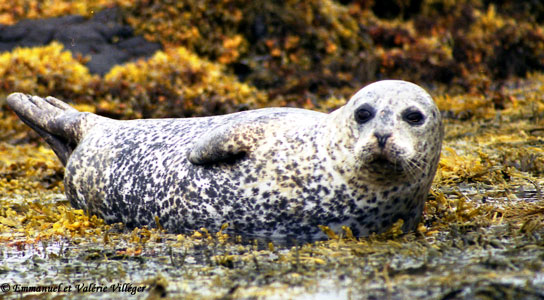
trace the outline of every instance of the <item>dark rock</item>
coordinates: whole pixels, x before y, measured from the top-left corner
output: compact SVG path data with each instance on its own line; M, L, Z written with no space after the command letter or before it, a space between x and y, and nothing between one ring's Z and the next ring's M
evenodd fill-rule
M109 24L95 23L94 27L108 42L112 43L119 39L129 38L133 36L133 29L129 26L125 25L113 24Z
M160 50L160 45L156 43L150 43L145 40L142 36L136 36L131 38L120 41L117 46L121 49L127 52L130 56L137 57L146 56L147 53L153 53L158 50Z
M96 12L90 21L103 24L117 24L122 23L121 13L118 7L111 7L113 8L106 9Z
M0 53L4 52L9 51L18 45L17 44L16 42L0 42Z
M97 53L97 46L109 43L104 37L91 26L91 23L87 22L85 23L69 26L65 30L57 31L53 38L64 45L66 49L75 52L92 55Z
M119 9L111 8L96 13L93 18L87 19L78 15L72 15L54 18L35 20L23 20L12 26L0 26L0 52L9 51L16 47L29 47L46 45L55 40L63 44L66 50L84 55L90 56L87 66L91 73L102 75L106 74L113 66L143 57L148 57L158 50L162 49L161 44L147 41L141 36L135 36L132 27L123 24Z
M112 45L106 44L97 47L97 53L93 55L91 60L87 63L87 67L88 67L91 73L98 74L106 74L113 66L117 65L119 61L127 61L134 57L127 54L127 53Z
M27 33L27 28L23 26L8 26L2 25L0 28L0 41L1 43L14 42L21 40Z
M27 47L42 45L50 43L54 34L55 30L55 25L51 23L37 21L33 20L24 20L15 26L19 32L24 32L23 36L16 41L20 46Z

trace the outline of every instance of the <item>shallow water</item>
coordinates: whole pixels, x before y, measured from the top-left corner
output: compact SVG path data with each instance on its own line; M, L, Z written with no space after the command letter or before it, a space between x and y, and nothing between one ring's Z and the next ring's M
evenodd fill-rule
M267 241L251 241L233 238L223 240L212 236L208 238L183 237L154 231L137 233L141 237L149 235L148 241L134 240L135 232L111 229L106 242L104 236L90 235L79 237L59 236L29 244L24 236L0 243L0 288L11 290L2 294L5 299L15 299L31 294L46 298L52 298L59 294L72 299L123 299L127 297L142 299L152 295L205 299L254 297L272 299L471 299L485 296L494 299L510 296L526 299L542 299L544 295L544 227L537 223L532 231L523 232L523 226L510 221L494 224L473 224L469 223L451 224L442 231L426 236L410 234L399 238L348 240L333 240L310 243L301 243L297 246L274 243L273 250ZM475 205L507 206L513 202L542 203L537 196L538 192L528 186L512 191L518 198L507 197L489 198ZM457 192L443 190L451 202L463 196L473 200L482 191L470 186L461 186ZM25 287L37 287L62 288L62 292L19 292ZM63 195L48 196L49 201L64 201Z

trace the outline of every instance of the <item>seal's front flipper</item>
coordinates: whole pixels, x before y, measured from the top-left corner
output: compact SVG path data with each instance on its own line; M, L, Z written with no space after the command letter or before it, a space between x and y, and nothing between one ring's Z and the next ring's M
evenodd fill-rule
M251 150L264 135L263 123L268 121L258 120L253 120L249 121L245 121L234 124L221 125L206 133L197 140L194 146L188 153L188 158L190 162L197 165L210 164L222 162L232 162L247 155Z
M70 155L84 135L101 117L88 113L82 113L71 107L67 104L53 97L42 98L35 96L26 95L21 93L13 93L7 97L7 103L15 112L24 123L40 134L52 148L63 164L65 165Z

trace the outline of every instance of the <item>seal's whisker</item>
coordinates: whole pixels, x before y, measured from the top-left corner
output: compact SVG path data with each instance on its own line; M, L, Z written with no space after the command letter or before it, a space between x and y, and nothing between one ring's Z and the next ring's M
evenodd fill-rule
M418 175L418 173L420 173L424 172L425 168L425 164L423 164L423 165L419 163L420 161L413 159L408 159L407 161L406 159L407 171L412 177L417 177Z

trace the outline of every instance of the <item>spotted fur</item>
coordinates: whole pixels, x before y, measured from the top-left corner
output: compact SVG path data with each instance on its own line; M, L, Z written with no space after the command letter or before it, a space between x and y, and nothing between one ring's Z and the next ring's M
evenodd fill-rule
M45 99L18 94L9 95L8 103L22 119L46 139L66 166L64 191L74 207L83 209L110 222L123 222L129 227L149 225L154 228L156 215L161 225L170 232L189 233L202 227L215 232L225 223L229 223L229 231L249 236L283 237L288 236L315 239L325 237L317 225L326 225L335 230L348 225L356 236L365 236L372 232L383 232L399 219L404 219L404 230L412 230L420 219L424 203L437 167L443 133L440 113L429 95L417 85L402 81L380 81L358 91L346 105L329 114L293 108L272 108L248 111L215 117L118 121L87 113L80 113L52 96Z

